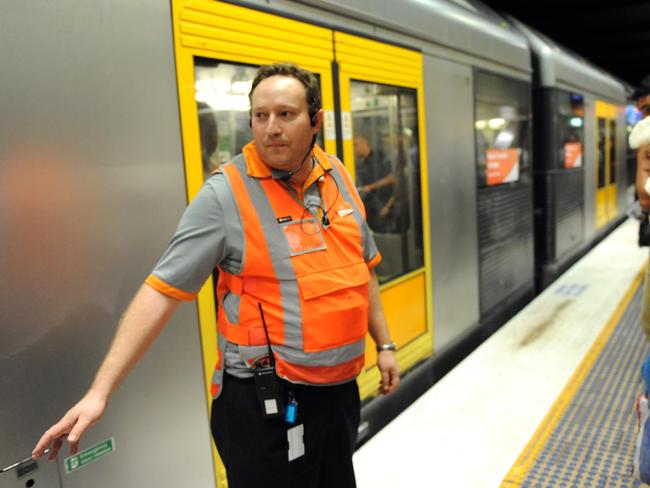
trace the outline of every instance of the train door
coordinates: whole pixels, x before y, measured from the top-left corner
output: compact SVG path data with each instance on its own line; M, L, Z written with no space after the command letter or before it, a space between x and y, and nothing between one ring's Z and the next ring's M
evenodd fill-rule
M334 79L340 77L340 101L341 107L338 148L343 148L344 162L354 177L355 165L353 134L366 134L366 143L384 154L382 167L371 165L356 172L357 185L366 187L363 192L377 198L371 208L374 230L383 261L376 269L381 281L381 294L392 334L399 347L398 358L403 371L432 353L430 318L430 281L425 266L428 236L423 224L422 210L426 195L420 182L426 180L426 168L422 163L424 123L421 53L357 37L262 11L222 2L202 0L178 0L172 2L177 74L188 201L195 196L207 175L221 163L230 160L250 139L248 93L258 65L282 61L294 62L312 71L319 77L325 120L319 143L330 153L337 152ZM211 402L210 381L216 359L216 311L213 280L209 280L197 297L208 406ZM369 339L366 355L366 369L359 378L362 399L377 393L378 376L373 342ZM217 461L215 468L219 483L225 483L224 465Z
M507 312L532 295L534 286L533 199L531 152L530 87L526 81L513 79L497 74L476 70L474 79L475 99L475 130L478 233L480 319L485 322Z
M618 146L617 109L615 105L596 100L596 144L597 152L596 163L597 167L596 174L596 207L595 216L597 229L604 226L618 214L617 203Z
M200 0L196 1L179 0L173 2L173 18L177 75L188 202L195 196L207 175L221 163L229 161L252 137L249 125L249 111L248 94L258 65L282 61L294 62L314 72L320 79L322 101L325 119L319 143L330 153L336 153L336 144L333 113L334 105L332 78L332 30L219 1ZM210 384L214 366L217 360L216 314L213 279L208 281L197 297L208 408L211 403ZM225 470L221 462L215 462L215 469L219 487L226 484ZM213 456L218 460L218 453L213 449Z
M618 174L619 159L618 127L617 115L614 108L613 118L608 119L609 157L609 167L606 190L607 192L607 216L609 222L618 216L617 196Z
M423 219L422 208L428 208L426 190L420 182L427 181L424 139L422 56L419 52L335 31L335 56L339 69L340 105L344 163L353 177L366 208L367 220L383 258L375 270L379 280L383 305L391 333L399 348L398 358L403 371L432 353L430 290L426 251L428 244L427 219ZM366 352L366 371L358 378L362 398L376 393L378 380L374 343L368 340Z

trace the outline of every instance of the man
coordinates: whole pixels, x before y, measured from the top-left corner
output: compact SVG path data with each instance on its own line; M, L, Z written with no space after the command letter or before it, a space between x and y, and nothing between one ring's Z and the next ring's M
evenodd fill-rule
M638 197L642 210L646 213L650 213L650 196L646 190L646 182L650 176L650 146L646 142L638 147L637 152L636 188ZM636 107L642 113L644 118L650 115L650 74L643 79L633 96L636 101ZM641 324L648 340L650 340L650 262L646 273L644 293L641 316Z
M399 384L399 370L381 307L377 280L371 268L381 259L365 222L362 203L341 163L313 145L323 118L316 76L291 64L261 66L251 88L251 125L254 141L209 179L187 209L169 247L127 309L109 351L87 395L43 435L32 453L36 458L51 444L50 459L56 456L66 438L75 453L82 433L100 419L114 390L155 339L182 300L192 300L216 264L219 269L218 300L219 354L213 380L212 434L227 471L230 488L261 486L284 487L354 487L355 483L351 460L359 421L359 397L355 379L363 365L364 339L367 329L377 344L382 393L392 393Z
M390 161L384 157L383 153L372 149L368 139L365 135L357 134L353 139L354 150L356 159L356 181L366 210L368 224L373 231L380 232L389 232L394 228L398 217L395 212L396 197L394 188L398 180L392 170Z

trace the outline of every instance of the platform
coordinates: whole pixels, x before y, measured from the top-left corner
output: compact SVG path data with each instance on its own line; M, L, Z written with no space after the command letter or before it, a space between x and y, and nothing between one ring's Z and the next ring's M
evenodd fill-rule
M354 459L359 488L440 486L467 487L486 487L513 486L504 484L512 470L560 397L567 394L566 388L604 331L625 309L642 274L649 251L636 245L638 224L630 219L624 223L455 368L359 450Z

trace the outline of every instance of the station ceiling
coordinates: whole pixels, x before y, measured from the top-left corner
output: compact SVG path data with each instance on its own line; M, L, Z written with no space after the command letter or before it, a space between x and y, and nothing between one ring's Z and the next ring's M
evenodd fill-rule
M527 2L519 0L482 0L487 5L498 12L509 14L584 57L593 63L633 86L650 73L650 0L549 0L533 2Z

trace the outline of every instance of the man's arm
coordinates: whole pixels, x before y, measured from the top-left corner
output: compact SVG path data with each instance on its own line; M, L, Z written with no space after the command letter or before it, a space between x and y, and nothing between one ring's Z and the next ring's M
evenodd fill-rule
M371 270L371 279L369 283L369 332L374 341L378 345L385 344L391 341L386 321L383 312L379 290L379 284L375 272ZM381 374L381 380L380 387L383 394L389 394L395 391L398 387L400 382L399 373L399 368L394 351L382 351L378 353L377 364Z
M140 288L123 316L110 348L90 388L83 398L64 415L61 420L46 431L33 450L32 455L35 459L41 456L47 447L52 446L48 459L54 459L66 438L70 446L71 455L77 452L80 439L87 429L98 421L103 414L113 392L140 359L164 327L181 302L157 291L145 284Z
M361 187L360 190L363 194L378 190L387 186L395 185L398 181L398 180L395 174L391 172L387 175L375 181Z
M650 197L645 189L645 184L648 177L650 177L650 144L639 148L637 152L636 189L640 205L645 212L650 212Z

